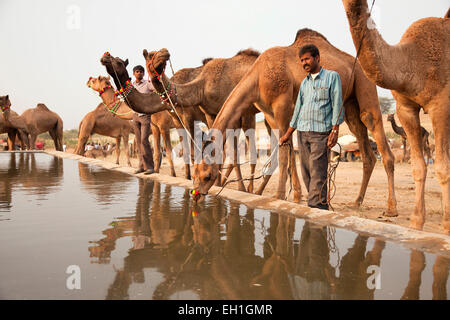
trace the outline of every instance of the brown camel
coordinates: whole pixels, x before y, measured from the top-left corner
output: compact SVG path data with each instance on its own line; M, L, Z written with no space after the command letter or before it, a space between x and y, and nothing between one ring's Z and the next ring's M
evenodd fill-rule
M248 105L255 103L264 114L272 129L278 129L281 137L288 130L300 84L307 74L300 66L299 50L302 46L311 43L319 47L321 64L324 68L337 71L342 81L343 91L343 100L345 107L345 118L350 129L357 139L360 146L363 163L363 178L359 194L355 202L356 207L362 203L372 171L375 165L376 159L370 145L367 130L371 131L377 143L378 149L381 154L387 175L389 192L386 215L393 216L397 215L394 185L394 157L390 149L384 132L381 112L379 106L376 88L365 76L359 64L355 64L355 58L336 48L322 35L317 32L307 29L301 29L297 33L294 43L287 47L275 47L266 51L260 56L251 69L239 83L227 99L212 127L224 132L226 128L235 126ZM217 174L217 165L210 166L203 162L195 167L195 185L199 192L205 194L212 185L207 179L213 179ZM280 146L279 155L280 172L277 198L281 199L285 198L289 146ZM300 201L300 185L294 164L291 172L294 191L294 201ZM291 163L295 163L294 152L290 152ZM351 72L354 65L354 73Z
M155 172L159 172L160 167L161 149L161 136L162 136L172 176L176 176L172 158L172 148L170 136L170 129L175 128L179 129L183 128L179 121L174 121L173 117L169 111L164 110L153 114L151 118L151 126L155 150L154 154ZM109 81L110 77L104 77L100 76L96 78L91 77L87 83L87 86L98 92L103 101L104 108L114 116L127 120L132 120L134 111L129 106L127 102L119 100L115 95L113 87ZM188 110L182 113L184 123L190 122L194 123L195 120L206 122L205 118L199 109L196 107ZM186 164L186 178L190 180L190 171L189 164ZM158 98L158 104L161 104L160 100Z
M23 150L30 149L30 145L28 136L29 132L28 126L25 120L14 111L11 108L11 103L8 95L5 96L0 96L0 105L2 112L2 117L1 119L3 124L4 132L8 132L8 146L9 150L14 150L15 140L15 136L17 136L12 134L17 130L19 134L19 138L21 141L21 145ZM9 134L8 129L10 132Z
M144 50L143 54L146 60L146 67L152 79L152 83L157 91L163 93L165 88L171 88L177 94L170 97L181 107L200 106L205 115L210 128L227 97L253 64L259 56L259 52L249 49L238 52L234 57L226 59L213 59L206 64L199 75L194 80L183 84L170 80L163 74L167 61L171 57L167 49L162 49L157 52L148 52ZM259 111L250 103L237 124L235 128L241 128L245 131L248 129L255 129L255 116ZM237 178L239 179L238 185L239 191L246 191L235 153L235 166ZM253 180L250 181L247 191L253 193ZM254 175L256 164L251 163L251 174ZM230 172L232 166L230 166L228 171L225 175L225 179ZM234 146L238 145L236 136L234 139ZM217 184L221 185L221 180L218 175ZM257 191L257 193L262 193L263 188ZM246 141L249 143L249 136Z
M78 142L77 146L74 152L75 154L84 155L86 143L91 135L95 133L106 136L116 138L116 164L119 164L120 150L120 141L122 137L125 148L128 166L131 166L129 155L128 140L130 132L133 133L132 127L129 121L115 117L107 110L103 104L99 104L96 109L85 115L79 125Z
M36 140L38 135L48 131L54 142L55 148L58 151L63 151L62 143L63 135L63 122L59 115L49 109L43 104L39 103L36 107L25 110L19 117L15 117L7 111L3 113L4 120L8 123L12 123L15 127L28 132L29 145L31 149L35 149ZM5 97L9 102L8 96Z
M442 188L443 209L444 213L442 225L445 231L450 235L450 111L449 107L450 103L450 20L447 12L444 18L433 17L421 19L413 23L406 31L402 37L399 44L392 46L386 43L377 30L370 16L370 12L366 0L343 0L353 39L355 46L360 47L359 61L365 73L370 80L379 86L391 90L397 104L397 115L408 137L411 147L411 161L416 190L415 208L410 219L410 227L421 230L425 221L425 211L424 192L427 169L424 161L419 113L421 107L431 116L436 145L435 168L436 176Z
M387 118L387 121L391 122L391 125L393 130L396 134L400 135L402 139L403 149L403 162L407 161L406 160L407 150L407 137L406 133L402 127L397 125L395 121L394 114L389 114ZM431 157L431 151L429 141L429 132L423 127L421 127L422 143L424 155L425 153L427 157L427 161L426 163L428 164Z

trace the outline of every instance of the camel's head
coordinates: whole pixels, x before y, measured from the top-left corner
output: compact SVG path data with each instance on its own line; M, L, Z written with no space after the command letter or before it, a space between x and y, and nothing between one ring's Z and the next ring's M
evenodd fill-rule
M211 162L213 161L204 160L199 164L194 164L193 181L194 186L194 190L192 190L193 200L197 202L202 202L205 196L213 185L219 174L219 169L218 164Z
M158 78L163 74L166 67L166 64L170 57L170 54L167 49L164 48L160 50L148 52L147 50L143 49L143 55L146 61L146 68L149 75L153 78Z
M86 85L91 88L95 91L99 92L103 92L106 88L111 87L112 87L110 81L110 76L105 77L101 76L99 76L96 78L90 77Z
M394 114L388 114L387 121L391 121L390 122L394 121Z
M118 89L125 86L126 81L131 79L128 73L126 68L128 64L128 59L125 61L117 57L113 57L109 52L106 52L100 60L101 64L105 66L108 73L113 79L115 84Z
M0 107L2 112L7 112L5 111L10 110L11 103L9 99L9 95L5 95L7 96L0 96Z

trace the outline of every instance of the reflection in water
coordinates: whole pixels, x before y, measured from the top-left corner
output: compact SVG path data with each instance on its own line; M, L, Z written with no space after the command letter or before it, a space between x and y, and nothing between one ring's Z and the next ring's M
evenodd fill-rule
M172 188L147 179L139 181L139 192L134 219L122 218L113 223L113 227L103 232L109 239L97 241L97 246L89 248L92 257L97 257L105 263L115 247L115 241L120 237L131 235L132 245L124 259L124 267L116 271L116 275L107 292L106 299L128 299L132 283L152 283L155 279L144 279L144 269L154 269L162 276L152 293L151 299L171 299L181 292L191 299L374 299L375 289L369 289L367 285L368 276L367 268L372 265L381 266L382 253L386 245L384 241L375 239L372 249L366 248L370 237L358 235L336 267L331 265L330 228L316 225L307 221L304 222L298 241L294 239L296 221L295 217L271 213L268 227L256 220L254 210L219 198L211 198L203 204L192 208L188 191L184 192L181 203L170 201L173 194ZM411 255L410 279L401 299L419 299L420 276L424 268L424 253L412 250ZM434 268L433 299L446 299L449 260L438 256ZM256 248L261 242L263 257L258 256Z
M129 183L135 181L132 176L125 174L118 174L109 170L99 167L91 166L84 163L78 162L79 177L82 184L83 189L90 193L94 193L97 201L103 205L108 205L122 193L125 188L124 183Z
M30 195L38 195L41 200L46 200L46 195L57 191L62 182L63 174L63 159L42 154L28 153L8 153L0 156L0 211L9 211L12 206L12 194L15 189L19 189ZM35 160L39 157L39 161Z
M394 243L388 243L349 231L316 225L310 222L274 212L248 208L244 205L214 197L207 197L206 201L197 205L192 202L188 191L182 188L162 185L149 179L139 179L120 173L42 154L0 154L0 243L15 244L1 246L0 291L3 298L21 299L40 298L89 298L126 299L139 297L157 299L328 299L447 299L450 258L404 248ZM66 281L65 269L71 264L80 265L84 274L90 277L81 290L68 291L62 284ZM384 281L380 290L369 289L367 267L379 265ZM63 164L65 177L63 182Z

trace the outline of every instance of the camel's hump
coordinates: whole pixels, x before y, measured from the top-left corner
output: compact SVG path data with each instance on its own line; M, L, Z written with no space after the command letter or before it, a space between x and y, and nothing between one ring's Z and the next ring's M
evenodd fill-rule
M205 65L212 60L214 59L211 57L209 57L202 60L203 67Z
M242 50L237 53L236 56L243 55L250 56L259 57L260 54L261 53L253 49L249 48L248 49Z
M328 41L325 36L324 36L320 33L316 31L312 30L308 28L304 28L299 30L298 30L296 34L295 40L294 42L303 37L320 37L324 39L324 40L328 42Z
M38 103L36 107L36 109L42 109L40 110L50 111L46 105L42 103Z

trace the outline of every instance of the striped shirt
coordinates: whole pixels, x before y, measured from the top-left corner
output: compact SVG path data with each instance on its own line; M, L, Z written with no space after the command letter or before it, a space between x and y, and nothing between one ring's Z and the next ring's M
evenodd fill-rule
M137 80L132 83L133 85L136 89L138 91L141 93L149 93L154 91L155 90L153 84L152 85L151 81L145 80L140 81L142 82L137 82ZM135 112L138 116L143 117L147 115L148 114L144 114L136 112Z
M333 125L340 125L344 120L344 110L339 110L344 108L342 104L342 90L340 77L337 72L328 70L322 68L314 80L309 73L301 84L292 119L289 125L293 128L302 131L327 132L332 130ZM338 120L340 111L341 114Z

